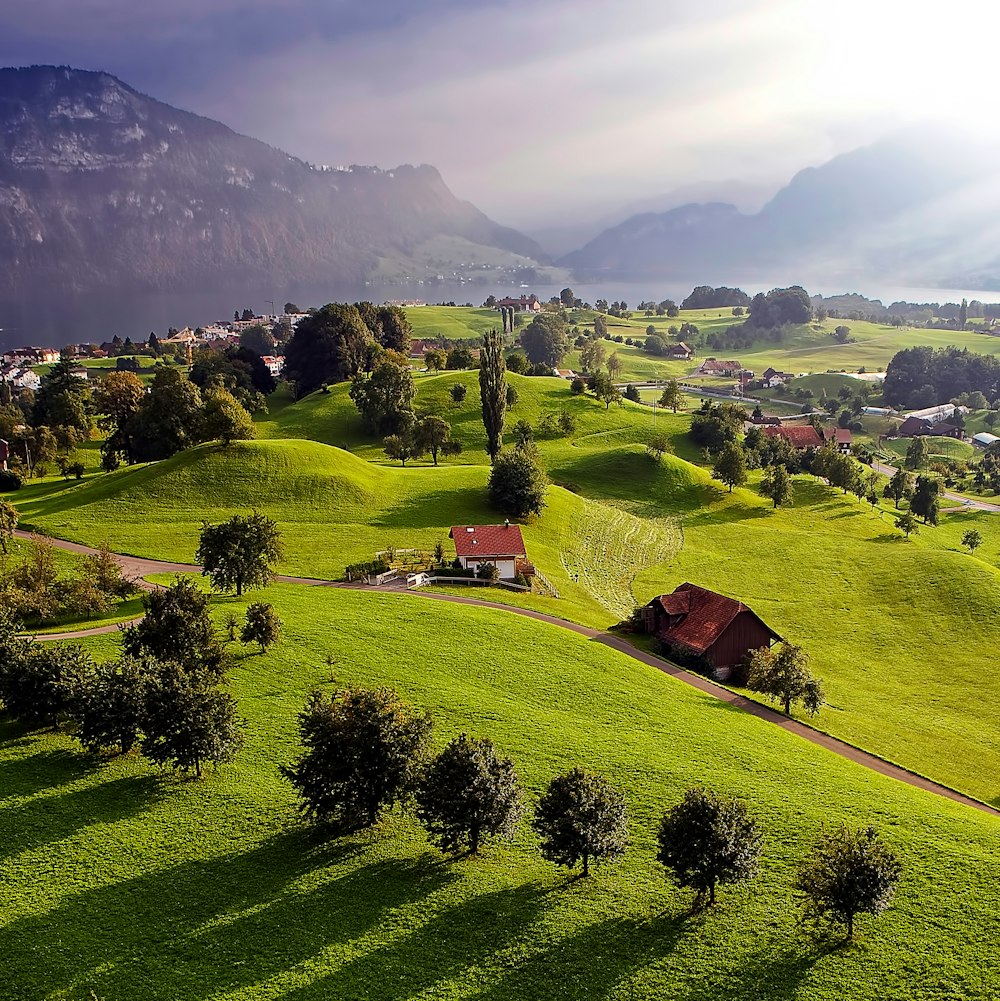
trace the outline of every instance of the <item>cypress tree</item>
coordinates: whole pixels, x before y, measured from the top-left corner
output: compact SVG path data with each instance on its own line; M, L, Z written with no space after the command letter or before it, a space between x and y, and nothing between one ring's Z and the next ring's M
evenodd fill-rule
M503 334L494 328L484 334L480 357L480 365L479 376L483 421L487 437L487 450L492 464L500 452L507 407L507 387L505 375L506 365L503 353Z

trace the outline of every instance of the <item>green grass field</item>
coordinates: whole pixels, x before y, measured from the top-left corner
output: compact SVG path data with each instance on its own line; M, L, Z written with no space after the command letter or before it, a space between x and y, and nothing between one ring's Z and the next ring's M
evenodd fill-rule
M197 783L160 774L135 758L102 762L84 757L66 734L0 725L0 775L3 996L15 1001L112 999L270 1001L326 1001L331 998L624 999L952 999L970 1001L994 997L999 983L990 957L996 941L996 819L868 772L593 642L500 612L452 606L420 599L283 586L266 593L285 621L285 638L271 653L239 659L230 683L247 723L248 743L235 763ZM631 843L624 859L579 882L540 860L530 831L523 822L512 845L490 845L479 857L450 862L433 849L414 820L393 815L374 830L339 841L323 841L298 822L290 789L277 770L295 754L295 715L311 688L330 685L331 670L339 683L390 684L435 716L437 745L463 730L490 737L515 760L531 804L550 776L579 762L603 772L628 795ZM687 787L700 783L748 799L766 834L762 872L751 886L722 892L716 909L692 916L690 894L671 887L653 859L657 818ZM822 824L876 824L904 866L896 903L877 923L862 920L858 942L846 949L812 937L800 926L790 882ZM89 643L98 654L112 654L113 636ZM219 600L217 614L240 607L234 600Z

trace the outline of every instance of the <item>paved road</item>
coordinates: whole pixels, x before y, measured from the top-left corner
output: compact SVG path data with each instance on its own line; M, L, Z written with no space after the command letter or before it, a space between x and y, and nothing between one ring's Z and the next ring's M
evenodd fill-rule
M996 513L1000 513L1000 505L994 504L976 499L966 497L956 493L944 491L942 496L961 505L969 510L978 510ZM871 466L875 471L890 477L897 472L897 468L874 459Z
M754 716L762 719L868 769L981 811L1000 816L1000 811L974 799L788 717L769 707L684 670L678 666L637 649L622 637L571 622L547 613L502 604L479 598L422 591L405 591L406 596L493 609L529 618L562 628L611 648ZM152 574L201 571L198 565L174 563L116 554L116 558L125 572L135 576L147 576ZM278 582L314 586L385 591L379 588L317 579L282 575L275 578ZM39 640L66 640L111 633L118 629L117 624L95 628L37 636ZM52 544L61 549L82 555L92 554L97 550L78 544L55 539ZM17 537L30 539L30 533L18 531Z

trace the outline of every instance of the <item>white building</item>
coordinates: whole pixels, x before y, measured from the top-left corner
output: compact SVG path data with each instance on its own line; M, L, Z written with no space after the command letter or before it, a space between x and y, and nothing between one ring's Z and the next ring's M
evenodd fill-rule
M960 406L957 407L953 404L945 404L905 413L905 417L913 417L929 421L931 423L940 423L949 419L957 412L961 414L968 414L970 409Z
M972 440L975 445L984 449L1000 441L1000 437L996 435L986 432L981 432L974 435Z
M272 376L276 378L280 376L283 370L284 364L284 358L281 356L262 356L261 360L265 365Z
M520 528L507 523L500 525L474 526L453 526L448 535L455 541L456 555L463 568L476 572L483 563L496 565L501 578L511 580L517 575L519 566L526 558L526 551Z

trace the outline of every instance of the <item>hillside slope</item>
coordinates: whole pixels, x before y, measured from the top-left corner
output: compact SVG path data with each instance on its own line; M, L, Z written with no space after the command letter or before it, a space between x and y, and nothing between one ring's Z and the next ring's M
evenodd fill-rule
M496 224L470 204L456 199L433 167L319 169L216 122L171 107L140 94L108 74L53 67L0 69L0 293L22 293L56 283L63 289L201 289L264 277L271 283L361 281L386 257L404 262L424 243L438 236L461 237L460 246L484 245L540 261L543 252L529 238Z

